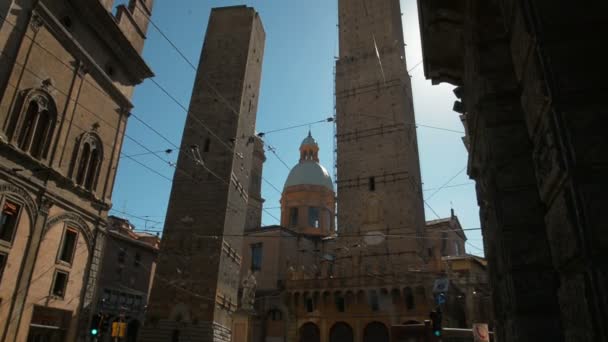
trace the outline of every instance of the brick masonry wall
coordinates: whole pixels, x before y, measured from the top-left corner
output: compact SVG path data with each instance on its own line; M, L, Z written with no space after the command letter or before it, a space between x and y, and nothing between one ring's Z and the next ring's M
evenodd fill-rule
M368 2L362 7L360 1L350 0L340 0L339 4L340 48L340 58L336 63L337 167L338 231L347 234L363 234L373 231L394 234L422 233L425 226L421 187L421 181L414 113L410 79L406 67L399 0L381 0ZM388 249L390 253L409 252L413 254L422 251L423 245L417 239L388 239L381 245L370 249L369 253L384 253ZM396 271L403 270L406 264L419 261L415 257L406 262L406 254L388 257L364 257L361 264L370 266L391 264ZM381 67L376 52L375 45L380 56ZM369 32L375 33L371 38Z
M185 127L169 204L157 270L157 279L154 283L144 330L150 330L142 336L152 336L156 330L160 335L164 328L154 322L179 322L198 327L205 322L231 327L231 314L237 308L242 239L247 211L249 183L253 157L255 126L265 35L260 18L253 8L242 6L232 6L212 10ZM204 331L185 327L186 331L193 334L193 339L199 339ZM199 164L191 149L196 144L205 167ZM226 338L223 330L213 328L214 340Z

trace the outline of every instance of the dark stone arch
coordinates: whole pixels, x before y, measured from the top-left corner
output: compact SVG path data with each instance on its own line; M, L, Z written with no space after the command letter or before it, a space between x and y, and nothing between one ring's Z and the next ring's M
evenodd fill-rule
M363 342L389 342L389 333L388 329L385 324L381 322L376 321L368 324L364 329Z
M317 325L311 322L307 322L300 327L299 332L300 338L299 342L320 342L320 331Z
M354 335L352 327L348 323L344 322L336 322L330 330L330 335L329 342L354 342Z

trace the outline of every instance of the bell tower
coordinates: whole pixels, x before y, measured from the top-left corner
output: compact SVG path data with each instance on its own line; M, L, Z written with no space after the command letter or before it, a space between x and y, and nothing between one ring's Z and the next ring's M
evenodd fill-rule
M419 160L411 85L406 65L403 32L399 0L339 0L339 58L336 63L335 90L336 94L338 227L338 235L367 237L370 253L378 256L361 258L362 268L368 262L378 265L389 265L395 271L420 260L418 256L423 247L422 236L425 224Z

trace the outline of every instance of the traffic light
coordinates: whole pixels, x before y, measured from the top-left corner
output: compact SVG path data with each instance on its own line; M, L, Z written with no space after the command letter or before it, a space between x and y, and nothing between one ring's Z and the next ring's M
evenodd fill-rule
M91 336L95 337L99 335L99 329L103 319L103 316L100 314L98 314L94 316L91 322L91 324L89 332Z
M430 314L430 319L432 323L432 332L434 336L438 337L442 336L442 313L439 307L436 311L432 311Z

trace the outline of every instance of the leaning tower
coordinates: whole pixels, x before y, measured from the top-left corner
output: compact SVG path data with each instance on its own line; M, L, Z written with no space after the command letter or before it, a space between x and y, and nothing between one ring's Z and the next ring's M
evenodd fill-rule
M406 65L403 33L399 0L339 0L339 58L336 64L335 90L336 94L338 230L341 236L365 243L369 250L358 261L360 269L368 272L374 270L379 273L404 271L411 263L419 263L425 225L419 160L411 84Z

